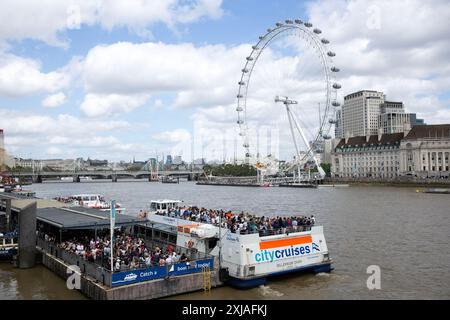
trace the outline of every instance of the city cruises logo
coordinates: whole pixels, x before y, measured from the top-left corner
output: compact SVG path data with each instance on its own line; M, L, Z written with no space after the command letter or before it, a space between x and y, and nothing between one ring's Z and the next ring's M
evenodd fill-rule
M320 248L318 244L314 243L311 236L305 236L293 238L272 240L260 242L260 251L254 255L255 262L271 262L276 260L289 258L320 252Z
M135 275L137 274L132 273L128 274L124 277L124 281L133 281L139 276Z

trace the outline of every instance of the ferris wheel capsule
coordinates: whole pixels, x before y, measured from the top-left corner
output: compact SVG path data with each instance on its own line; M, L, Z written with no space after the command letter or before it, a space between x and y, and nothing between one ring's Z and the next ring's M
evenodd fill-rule
M284 25L280 22L277 22L276 25L278 27L280 27Z
M317 34L323 33L322 32L320 29L316 28L312 31Z
M295 19L295 23L298 24L303 24L303 21L300 19Z
M239 105L236 109L237 112L242 112L243 110L244 109L240 106Z
M329 44L330 42L330 41L324 38L320 40L322 41L321 42L324 44Z
M237 123L240 125L244 123L244 121L240 119L236 121L238 122Z
M339 72L340 70L340 69L336 67L332 67L331 70L333 72Z
M304 25L309 28L313 26L313 24L309 22L305 22Z
M339 107L341 104L339 102L335 101L333 101L332 104L332 106L337 107ZM339 88L335 88L338 89L341 87L339 85Z
M333 86L334 89L340 89L341 87L341 85L337 83L334 83Z
M326 53L328 54L327 55L330 57L334 57L336 54L334 52L330 51Z
M288 19L284 21L286 22L284 23L289 24L293 24L293 21L289 19Z
M245 82L243 81L239 81L238 84L242 86L243 85L245 85Z

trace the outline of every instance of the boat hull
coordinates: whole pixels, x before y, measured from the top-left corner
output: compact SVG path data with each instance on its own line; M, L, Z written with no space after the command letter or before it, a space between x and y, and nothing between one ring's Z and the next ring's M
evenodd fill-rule
M306 266L294 269L286 270L274 273L259 277L244 279L239 278L231 277L227 280L227 284L237 288L243 288L241 289L252 288L266 284L268 278L272 278L288 274L313 272L311 273L330 273L333 269L331 261L326 263L316 265Z

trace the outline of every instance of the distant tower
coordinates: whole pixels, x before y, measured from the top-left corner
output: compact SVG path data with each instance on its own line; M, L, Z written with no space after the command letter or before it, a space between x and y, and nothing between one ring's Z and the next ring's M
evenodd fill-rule
M257 138L256 136L257 140L257 157L256 155L258 162L260 158L260 133L258 128L257 131Z
M235 136L234 141L234 163L236 166L237 160L237 140Z
M5 163L5 160L6 152L4 148L4 133L3 129L0 129L0 170L2 170Z
M223 162L225 165L226 161L226 155L227 157L226 148L226 143L225 134L223 137Z
M267 128L267 156L271 156L271 148L272 150L271 143L271 129L269 128Z

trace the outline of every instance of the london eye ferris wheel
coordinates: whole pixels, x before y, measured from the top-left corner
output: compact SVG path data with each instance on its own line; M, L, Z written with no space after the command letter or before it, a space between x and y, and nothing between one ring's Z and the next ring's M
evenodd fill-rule
M262 158L259 148L259 140L255 138L258 126L262 124L277 127L281 141L290 141L284 145L278 146L294 153L293 160L289 164L286 171L299 172L308 165L317 167L321 178L325 175L320 165L320 156L323 152L324 142L331 138L331 130L335 122L335 109L340 107L337 97L337 90L341 88L335 79L339 69L333 63L334 52L329 48L329 40L323 37L320 29L313 27L312 23L298 19L275 23L275 27L267 29L267 31L252 48L251 53L247 56L241 75L237 97L237 122L245 153L245 161L262 170L274 165L275 158L271 155Z

